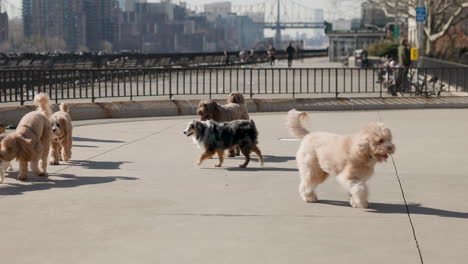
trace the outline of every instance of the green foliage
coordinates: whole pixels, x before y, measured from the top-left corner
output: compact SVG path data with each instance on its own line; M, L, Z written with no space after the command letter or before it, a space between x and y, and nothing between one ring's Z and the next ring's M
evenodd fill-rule
M368 47L368 52L370 56L377 56L382 57L386 55L390 55L394 58L396 58L398 54L398 44L397 44L390 40L384 40Z

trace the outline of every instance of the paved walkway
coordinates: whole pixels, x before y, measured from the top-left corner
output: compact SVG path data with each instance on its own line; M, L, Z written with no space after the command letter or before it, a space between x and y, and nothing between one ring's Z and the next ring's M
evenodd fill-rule
M278 140L290 137L284 127L286 113L276 114L252 114L260 131L260 146L267 159L263 169L254 160L246 170L235 168L242 160L229 158L222 168L211 168L215 160L208 160L200 167L193 165L200 150L181 133L191 117L168 119L159 118L76 122L75 127L73 162L50 168L51 175L47 179L31 178L27 183L19 182L10 175L0 187L1 260L6 263L242 263L420 263L418 254L399 186L391 162L379 165L371 182L371 210L350 209L344 192L332 178L318 189L320 203L306 204L300 200L297 189L299 181L294 159L299 142ZM468 257L466 232L468 228L467 155L468 110L408 110L410 111L312 112L311 129L350 134L369 121L381 120L392 128L397 146L395 159L405 192L422 255L426 263L464 263Z

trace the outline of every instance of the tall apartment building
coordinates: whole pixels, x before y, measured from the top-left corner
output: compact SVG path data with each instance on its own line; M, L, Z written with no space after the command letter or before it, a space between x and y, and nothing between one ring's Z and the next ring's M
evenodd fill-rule
M377 27L382 28L386 26L386 24L389 20L385 14L385 13L382 8L381 8L375 4L368 1L366 1L361 4L361 26L362 28L371 27Z
M115 33L115 26L113 22L114 17L112 12L114 8L118 8L119 4L118 0L23 0L23 14L24 32L26 37L30 37L37 36L43 38L58 38L64 40L69 50L75 50L82 47L87 47L91 50L101 50L103 41L113 42Z
M84 5L83 6L84 0L43 0L39 1L35 0L23 0L23 13L24 33L26 37L58 38L64 40L69 49L75 49L85 45L86 39L86 23L85 25L86 16L83 11Z
M113 10L119 6L118 1L114 0L85 0L85 5L84 9L86 14L87 40L86 42L87 46L90 50L101 50L103 42L113 43L115 38L116 32L116 26L114 20Z
M8 30L9 25L9 21L7 12L3 12L1 9L1 0L0 1L0 43L8 40L9 36L9 28Z

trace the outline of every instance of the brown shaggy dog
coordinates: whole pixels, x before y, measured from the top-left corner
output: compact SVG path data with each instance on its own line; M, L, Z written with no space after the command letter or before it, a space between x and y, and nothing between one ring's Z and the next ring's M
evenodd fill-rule
M292 135L298 138L303 138L296 156L297 163L301 179L299 190L301 198L306 202L313 202L317 201L317 196L315 192L316 187L325 181L330 174L335 175L338 181L349 193L351 206L355 208L368 208L368 188L366 182L373 174L376 163L386 161L390 154L394 153L396 148L392 141L392 132L381 123L371 123L366 126L357 134L348 136L334 134L323 132L318 132L310 133L300 122L308 117L307 112L299 112L294 109L288 112L288 127Z
M210 99L208 100L201 100L195 114L199 115L202 121L211 120L218 122L226 122L236 120L250 120L247 108L245 104L245 98L241 93L237 92L233 92L227 96L227 105L222 105ZM240 154L240 149L236 147L229 150L229 157L233 157Z
M228 96L226 105L219 104L213 100L209 99L200 101L199 105L196 111L196 114L199 115L202 121L209 120L213 120L217 122L224 122L236 120L249 120L249 116L248 111L245 104L245 100L243 95L237 92L233 92Z
M19 162L19 180L27 180L28 176L28 162L30 162L32 172L41 176L45 176L48 162L47 161L50 146L51 130L51 125L49 119L51 115L51 110L48 95L41 93L35 97L34 102L38 109L25 115L19 123L15 132L8 135L1 141L0 150L0 160L10 161L16 158ZM41 160L40 169L39 166L39 160Z
M69 105L66 103L60 103L60 110L52 115L50 119L52 127L52 138L51 142L50 163L52 165L59 165L59 160L63 160L67 161L70 160L72 152L72 124L71 119L69 113Z

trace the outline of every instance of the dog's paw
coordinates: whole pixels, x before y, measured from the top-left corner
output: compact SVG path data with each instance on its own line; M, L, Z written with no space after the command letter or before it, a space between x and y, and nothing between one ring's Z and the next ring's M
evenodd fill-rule
M246 165L243 164L239 165L239 168L246 168L248 166Z
M221 167L223 165L219 163L216 164L214 164L214 167Z
M61 160L65 161L69 161L71 158L71 154L63 154L63 156Z
M37 176L44 177L48 174L44 171L41 171L37 174L39 175Z
M19 180L22 181L26 181L28 179L28 175L26 174L20 174L18 177Z
M51 165L59 165L59 161L53 160L52 160L48 163Z
M316 194L314 193L310 193L306 194L301 194L301 198L302 198L304 202L311 203L316 202L318 199Z
M354 208L368 208L369 206L369 205L368 201L360 201L358 202L356 201L352 198L350 198L350 205Z

